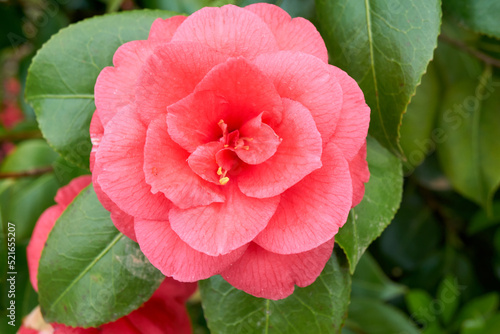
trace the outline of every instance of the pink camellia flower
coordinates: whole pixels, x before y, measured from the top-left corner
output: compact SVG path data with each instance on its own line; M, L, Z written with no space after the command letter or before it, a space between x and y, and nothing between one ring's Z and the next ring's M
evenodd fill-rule
M349 210L361 201L369 174L366 161L366 138L369 120L369 109L356 82L339 68L329 65L326 47L320 35L310 22L301 18L292 19L281 8L268 4L255 4L244 8L229 5L218 8L204 8L188 17L176 16L165 20L157 19L152 25L148 39L126 43L117 50L113 58L114 67L106 67L98 77L95 89L96 108L90 130L93 147L91 158L94 186L101 202L110 212L117 228L137 242L148 259L166 275L181 281L194 281L220 274L232 285L253 295L273 299L283 298L293 293L294 285L307 286L317 278L331 254L336 232L346 221Z
M191 333L190 321L184 305L186 300L196 290L196 283L182 283L170 278L166 278L148 301L138 309L115 321L103 325L98 328L75 328L56 323L48 324L43 319L39 307L35 308L24 320L18 334L50 334L54 333L65 334L130 334L145 333L166 334ZM37 280L38 266L42 251L49 234L58 218L67 207L83 188L91 183L91 175L77 177L67 185L59 190L55 198L57 204L49 208L42 214L37 222L27 249L27 257L30 277L34 290L38 291Z

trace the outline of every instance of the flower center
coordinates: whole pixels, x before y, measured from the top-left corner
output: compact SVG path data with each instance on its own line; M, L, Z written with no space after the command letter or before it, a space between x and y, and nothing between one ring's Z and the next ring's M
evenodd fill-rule
M222 118L218 123L218 124L222 131L222 135L219 141L224 145L224 149L220 150L216 155L216 160L218 165L217 174L219 177L219 183L223 185L227 184L230 180L227 173L237 165L239 165L239 157L231 150L236 150L243 149L248 151L250 149L249 142L253 141L253 138L245 137L240 137L240 134L238 130L228 132L228 126Z

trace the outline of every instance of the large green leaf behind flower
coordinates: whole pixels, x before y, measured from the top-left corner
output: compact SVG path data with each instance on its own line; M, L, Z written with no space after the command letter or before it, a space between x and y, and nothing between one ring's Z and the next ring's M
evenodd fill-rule
M51 38L38 52L34 58L28 74L26 89L26 98L35 110L42 133L52 147L70 162L87 169L91 147L89 132L89 126L92 115L95 110L94 97L94 86L98 75L103 68L112 65L113 56L118 47L128 41L146 39L152 22L159 17L170 17L174 13L157 10L143 10L126 12L91 18L72 25L62 30Z

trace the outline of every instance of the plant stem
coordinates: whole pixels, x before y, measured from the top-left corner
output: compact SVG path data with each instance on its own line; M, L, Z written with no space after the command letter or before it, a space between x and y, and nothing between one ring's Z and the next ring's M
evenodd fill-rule
M442 34L439 36L439 40L440 40L453 46L463 51L468 53L477 58L485 63L495 67L500 68L500 60L492 57L469 46L463 42L459 40L454 39L446 35Z
M0 179L14 178L18 178L32 176L36 176L52 172L53 171L53 167L52 166L48 166L46 167L38 168L30 170L14 172L0 172Z

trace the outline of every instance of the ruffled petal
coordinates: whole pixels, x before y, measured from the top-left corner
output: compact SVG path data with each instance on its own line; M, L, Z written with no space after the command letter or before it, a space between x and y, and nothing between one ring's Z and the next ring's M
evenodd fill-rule
M180 24L188 17L179 15L164 19L159 18L154 21L151 27L148 38L148 42L170 42L170 41Z
M92 180L92 175L84 175L74 179L67 185L59 189L55 197L55 202L64 207L67 207L81 191L84 188L90 184Z
M346 222L352 202L352 183L348 164L340 151L334 144L330 143L325 147L322 159L323 166L306 177L300 182L282 194L278 209L266 228L253 240L262 247L271 252L282 254L291 254L303 252L313 249L333 238L341 226Z
M95 159L95 155L98 150L100 142L104 133L104 129L102 123L100 119L97 110L93 115L91 121L89 130L92 147L89 159L90 172L94 171L93 170Z
M352 207L354 207L360 203L363 198L365 190L365 183L369 181L370 173L368 168L367 157L367 152L366 141L357 154L349 163L349 167L352 180L353 190Z
M225 203L214 203L207 206L193 208L182 210L174 207L170 212L171 227L183 241L196 250L212 256L228 253L252 241L255 236L265 228L269 220L273 216L279 202L279 196L263 199L258 199L247 197L240 192L234 183L230 180L224 187L226 198Z
M218 274L241 256L246 249L246 245L227 254L218 256L210 256L195 250L180 239L175 232L171 229L168 221L159 221L135 220L135 229L139 244L143 252L150 262L164 274L182 282L194 282Z
M275 52L279 50L275 38L267 25L256 15L245 9L232 5L228 5L220 8L206 7L190 15L179 27L173 37L171 41L192 41L209 47L219 52L232 56L242 56L251 59L262 53Z
M218 165L215 157L217 152L223 148L223 144L219 142L209 142L208 144L202 145L197 148L188 158L187 161L192 171L205 180L214 184L220 185L219 181L220 177L217 172L219 165Z
M313 24L309 21L303 18L299 17L292 19L286 11L275 5L264 3L256 3L244 8L256 14L268 25L275 37L280 50L289 50L298 51L310 54L319 58L325 63L328 63L328 52L325 44L321 36Z
M93 171L97 176L97 182L105 194L122 210L131 216L149 219L167 219L172 204L162 193L152 194L150 185L146 183L143 169L144 161L144 149L147 129L139 119L136 113L126 110L109 122L97 153L94 168L100 172Z
M167 120L170 135L173 140L190 152L194 151L198 146L219 138L223 135L218 123L222 120L232 130L238 129L245 123L263 113L262 117L264 122L271 125L279 123L282 116L282 102L272 82L256 67L243 58L232 58L227 61L213 68L197 86L194 93L181 101L169 107Z
M43 212L36 224L29 243L27 247L27 257L30 280L35 291L38 291L37 280L38 269L42 251L44 247L50 232L54 226L57 220L64 210L65 208L60 205L54 205Z
M307 252L289 255L283 255L277 254L267 251L254 243L250 244L247 250L239 260L222 272L222 277L233 286L257 297L265 298L275 300L281 299L286 297L293 293L294 285L304 287L312 284L321 273L333 250L334 241L333 239L318 247Z
M279 138L270 126L262 122L262 114L242 125L239 131L240 139L242 147L234 148L233 149L239 158L244 162L250 164L259 164L265 161L274 155L281 142Z
M344 154L346 160L350 161L355 156L366 141L370 117L370 110L365 101L363 93L354 79L353 79L342 70L334 66L329 66L332 74L339 80L343 93L343 101L341 115L334 133L330 140L334 142L341 150Z
M97 79L94 91L95 97L96 111L104 128L117 112L125 109L129 109L135 98L135 89L139 75L145 61L152 52L155 45L147 41L141 40L128 42L118 48L114 55L113 60L114 67L107 67L102 70Z
M93 177L93 187L98 199L105 209L110 212L110 217L114 224L117 229L126 236L132 240L137 242L134 229L134 220L132 216L126 213L122 210L103 192L99 183L97 177L100 173L101 167L100 165L99 168L94 170Z
M299 102L307 108L310 112L322 137L324 145L334 132L340 117L341 107L342 109L343 93L341 87L336 77L332 75L329 69L330 65L324 63L317 58L310 55L297 52L283 51L278 53L261 55L256 59L255 63L259 68L274 84L280 96L286 98Z
M213 67L229 58L205 46L190 42L183 42L181 43L174 43L164 44L155 49L144 65L140 76L132 89L135 93L136 106L142 121L148 124L160 114L165 114L167 111L167 107L192 93L195 87Z
M187 160L190 154L170 139L167 128L166 115L160 115L157 119L150 124L147 131L147 136L144 154L144 170L146 182L151 185L151 190L153 194L161 192L179 208L184 209L196 206L208 205L214 202L224 202L224 197L218 186L204 180L194 173L189 166Z
M322 143L321 136L310 113L304 106L297 102L284 98L283 102L284 110L282 122L274 129L276 133L282 140L275 154L269 159L258 165L247 165L238 176L238 186L245 195L257 198L264 198L279 195L302 179L313 171L321 167Z

